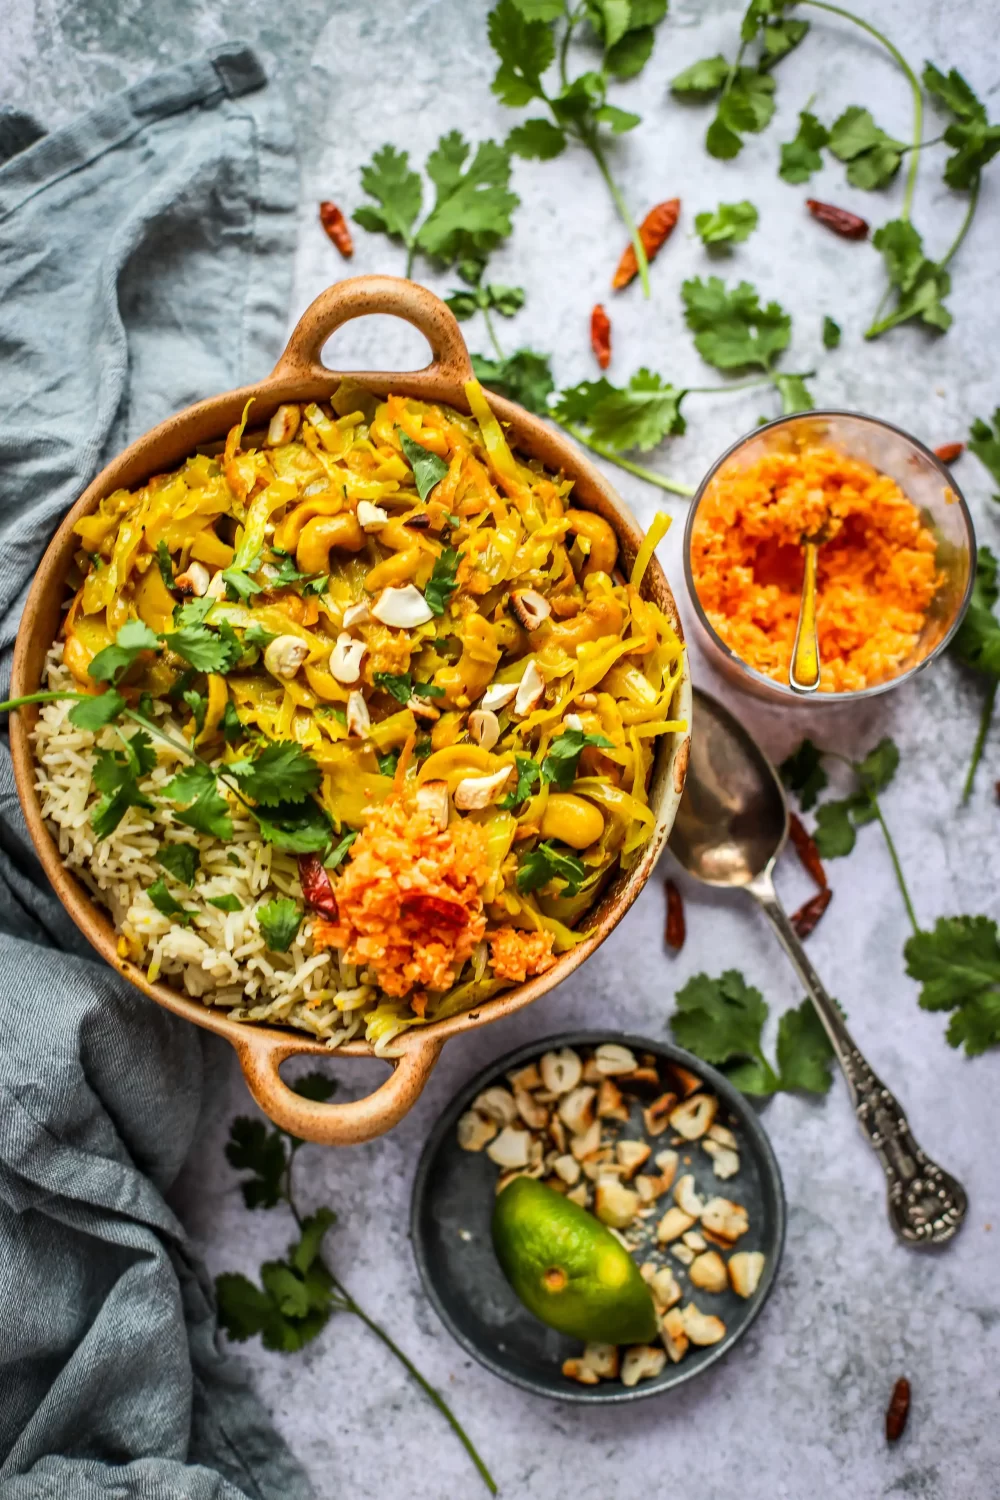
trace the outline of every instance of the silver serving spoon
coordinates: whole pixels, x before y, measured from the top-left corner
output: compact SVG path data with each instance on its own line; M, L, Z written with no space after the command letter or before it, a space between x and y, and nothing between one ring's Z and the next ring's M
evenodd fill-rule
M772 873L787 836L788 812L784 791L775 770L754 740L719 702L696 688L691 756L685 790L669 840L671 850L688 873L710 886L745 889L760 905L814 1004L848 1084L857 1119L883 1167L887 1181L889 1221L898 1237L908 1244L943 1244L956 1233L967 1213L967 1196L962 1185L928 1158L913 1137L900 1104L868 1065L812 966L776 894Z

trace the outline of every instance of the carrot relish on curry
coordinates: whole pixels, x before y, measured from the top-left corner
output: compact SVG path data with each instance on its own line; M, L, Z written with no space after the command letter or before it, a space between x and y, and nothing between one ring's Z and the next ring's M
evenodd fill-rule
M666 518L652 528L626 581L611 524L570 504L571 482L515 455L475 380L465 386L471 414L394 395L382 400L344 381L327 404L282 405L258 442L244 437L247 411L218 456L199 454L135 491L116 491L76 525L82 549L62 637L49 659L47 687L79 701L46 703L34 734L43 805L64 857L115 917L121 954L240 1018L299 1025L334 1045L358 1033L382 1049L402 1030L450 1015L545 970L584 936L586 915L612 873L635 863L655 827L647 793L658 739L687 728L671 715L683 668L683 643L663 611L641 597L642 578Z
M803 575L803 541L811 537L825 538L818 549L817 614L821 667L820 691L839 692L867 688L896 675L913 656L942 577L936 562L936 541L919 512L891 477L828 446L789 452L771 452L742 468L731 464L715 475L700 502L691 535L691 571L699 601L716 633L745 664L768 677L787 683L799 612Z

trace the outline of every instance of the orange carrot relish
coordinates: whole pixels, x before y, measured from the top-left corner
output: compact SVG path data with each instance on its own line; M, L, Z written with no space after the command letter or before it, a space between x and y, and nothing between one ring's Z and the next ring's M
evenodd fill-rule
M936 539L895 481L863 461L847 457L828 446L797 452L772 452L743 468L729 467L715 476L700 503L691 539L691 571L701 607L721 639L751 668L778 681L787 682L799 610L803 575L802 539L825 532L827 539L818 551L818 630L822 670L820 691L837 692L863 689L895 676L912 657L941 577L936 562Z

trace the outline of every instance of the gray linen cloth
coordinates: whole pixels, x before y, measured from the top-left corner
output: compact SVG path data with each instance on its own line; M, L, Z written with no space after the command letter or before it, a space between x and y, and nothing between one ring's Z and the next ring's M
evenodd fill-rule
M196 1029L160 1010L97 959L66 916L40 871L19 811L6 742L0 743L0 1500L165 1497L297 1499L310 1493L304 1475L272 1428L236 1363L217 1352L209 1282L164 1197L193 1139L203 1084L202 1051ZM109 456L145 429L199 397L247 382L267 371L280 345L289 290L297 190L294 148L286 118L252 51L233 45L154 76L101 104L84 118L49 135L23 113L0 120L0 388L0 698L6 696L11 650L26 589L56 523Z

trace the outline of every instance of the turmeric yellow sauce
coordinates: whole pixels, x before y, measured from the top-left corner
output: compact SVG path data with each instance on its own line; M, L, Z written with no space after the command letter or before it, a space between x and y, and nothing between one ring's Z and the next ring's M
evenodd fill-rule
M382 401L345 381L327 404L280 407L257 442L246 437L247 411L217 457L200 454L135 491L117 491L77 525L79 573L64 632L63 665L86 693L100 690L89 668L129 622L143 621L163 644L133 659L116 683L129 705L169 704L189 746L221 776L218 789L238 813L239 772L264 745L290 741L314 769L314 811L329 831L305 849L261 821L261 839L298 855L307 951L353 967L371 993L363 1007L368 1040L452 1013L545 969L581 938L582 921L612 870L634 864L655 826L647 792L657 739L687 727L670 715L683 668L683 645L663 612L639 595L654 536L627 581L621 573L615 531L604 518L570 505L571 482L513 454L476 381L465 387L472 414L393 395Z

